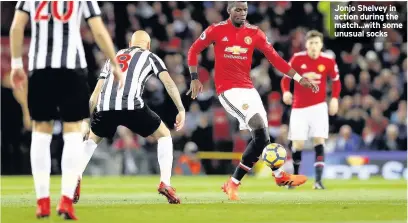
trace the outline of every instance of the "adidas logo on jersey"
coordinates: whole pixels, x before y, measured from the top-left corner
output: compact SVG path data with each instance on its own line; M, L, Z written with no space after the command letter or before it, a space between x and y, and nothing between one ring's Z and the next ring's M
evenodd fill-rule
M222 40L222 41L227 42L228 42L228 38L225 36Z

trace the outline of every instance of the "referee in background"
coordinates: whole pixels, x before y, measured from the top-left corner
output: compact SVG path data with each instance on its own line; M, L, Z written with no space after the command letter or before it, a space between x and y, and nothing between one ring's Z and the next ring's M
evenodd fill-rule
M13 89L24 91L28 86L28 105L33 125L32 139L30 153L31 165L37 200L37 206L36 217L41 218L50 216L50 179L51 165L50 146L53 129L53 121L60 118L63 122L64 145L61 165L62 173L61 190L62 196L56 211L65 218L76 220L72 201L77 181L78 172L77 167L78 153L82 143L81 122L90 116L88 107L89 93L87 82L87 65L80 32L80 23L83 15L89 24L96 42L100 48L110 60L113 74L120 88L122 84L122 75L119 65L116 61L114 46L100 16L101 12L97 2L93 1L18 1L10 32L11 56L12 69L10 74ZM24 29L29 20L31 20L31 41L29 53L29 72L28 85L26 73L23 69L22 52Z

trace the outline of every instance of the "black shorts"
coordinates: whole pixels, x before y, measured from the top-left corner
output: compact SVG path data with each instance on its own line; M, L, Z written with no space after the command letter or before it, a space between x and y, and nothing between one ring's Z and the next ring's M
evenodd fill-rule
M28 105L31 117L34 121L48 121L60 119L65 122L74 122L89 118L89 88L87 82L87 71L84 69L77 69L75 70L62 68L57 69L45 68L47 69L42 69L31 71L28 83Z
M91 129L93 133L100 137L106 138L110 138L114 136L116 130L119 125L125 126L133 132L145 137L152 135L159 127L161 123L161 118L146 105L141 109L131 110L122 110L102 111L94 113L91 119Z

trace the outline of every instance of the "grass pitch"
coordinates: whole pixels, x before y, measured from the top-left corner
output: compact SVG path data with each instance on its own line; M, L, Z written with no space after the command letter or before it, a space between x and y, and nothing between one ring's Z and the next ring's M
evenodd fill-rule
M226 195L221 192L220 188L228 176L202 177L172 177L172 183L182 200L182 205L168 205L166 199L158 194L156 188L159 180L157 176L141 177L103 177L99 178L85 177L82 186L82 194L80 202L76 206L76 212L80 222L99 223L149 222L183 223L181 222L196 223L300 223L407 223L407 184L405 180L393 180L371 179L366 181L352 180L326 180L325 184L328 189L323 191L311 190L313 178L304 185L294 190L290 190L276 186L273 179L261 179L250 177L244 179L240 191L241 201L237 202L228 201ZM13 222L17 223L40 222L35 217L35 207L36 203L32 177L2 177L1 187L1 222L6 223ZM52 217L40 221L44 222L64 222L56 214L56 207L60 192L60 177L54 177L51 182L52 204Z

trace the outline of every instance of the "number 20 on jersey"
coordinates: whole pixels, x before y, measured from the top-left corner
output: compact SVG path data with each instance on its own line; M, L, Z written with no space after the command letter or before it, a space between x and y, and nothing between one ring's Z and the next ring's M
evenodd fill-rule
M67 1L67 7L66 12L60 13L58 9L58 7L63 8L58 4L64 4L64 1L40 1L36 9L35 8L35 13L34 20L37 22L50 19L51 16L56 19L56 20L60 21L64 23L68 22L71 17L73 13L74 6L74 2L72 1ZM50 17L50 15L47 10L45 10L48 4L50 8L51 6L51 15Z

